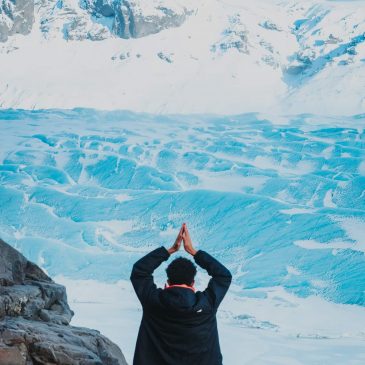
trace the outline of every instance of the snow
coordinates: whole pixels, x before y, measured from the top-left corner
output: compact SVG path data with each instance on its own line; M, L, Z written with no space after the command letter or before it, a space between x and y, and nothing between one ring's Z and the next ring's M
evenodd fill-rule
M120 39L112 35L105 19L94 19L73 0L64 0L61 8L53 1L36 3L36 20L31 35L15 35L0 47L0 107L33 109L87 107L111 110L120 109L157 113L215 113L228 114L256 111L274 113L318 113L328 115L349 115L365 112L363 86L365 82L365 51L364 42L365 23L361 15L365 10L364 1L272 1L240 1L202 0L183 4L194 10L181 27L164 30L159 33L138 39ZM141 1L145 13L154 14L158 2ZM72 39L65 36L65 29L75 22L79 24ZM182 4L165 0L164 4L178 12ZM98 35L102 40L92 41Z
M292 296L278 288L268 288L269 297L264 299L252 296L241 297L236 295L234 287L226 296L217 314L223 360L230 365L244 365L248 364L263 365L303 365L331 363L341 365L345 363L353 365L361 364L365 361L364 344L364 335L365 311L361 307L333 304L316 297L302 299ZM72 322L73 325L86 326L98 329L122 348L128 363L132 363L134 348L142 312L141 307L135 295L130 282L121 280L113 284L100 283L94 280L73 280L57 275L56 280L66 286L71 307L75 310L76 314Z
M301 208L292 208L290 209L284 209L279 211L282 213L292 215L297 214L301 214L305 213L308 214L313 212L314 214L316 210L315 209Z
M334 249L332 248L339 249L345 249L349 248L349 249L353 248L354 245L350 243L345 243L341 241L340 242L336 241L330 242L325 244L318 242L314 240L297 240L299 241L294 241L294 244L300 247L311 250L324 249Z

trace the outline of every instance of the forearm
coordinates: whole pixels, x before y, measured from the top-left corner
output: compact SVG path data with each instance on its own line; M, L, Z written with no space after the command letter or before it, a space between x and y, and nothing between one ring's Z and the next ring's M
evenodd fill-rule
M226 267L213 257L206 252L201 250L200 249L194 257L196 263L207 271L210 276L212 277L209 282L207 287L203 292L206 296L214 309L217 309L219 305L223 299L229 288L232 280L232 276L230 272Z
M167 252L170 254L168 255L171 255L177 251L175 247L173 246L168 249L167 248Z
M154 292L156 288L153 279L153 273L156 268L164 261L168 259L169 255L168 251L163 247L161 247L152 251L137 261L133 266L130 278L135 291L140 301L143 305L149 301Z
M208 274L214 278L226 278L230 280L231 280L232 276L229 270L221 263L212 256L205 251L201 250L198 250L194 256L194 259L197 264L208 272Z
M137 261L133 266L131 276L131 280L136 278L147 277L151 276L156 269L160 266L162 262L167 260L170 255L165 247L160 247L150 252L146 255Z

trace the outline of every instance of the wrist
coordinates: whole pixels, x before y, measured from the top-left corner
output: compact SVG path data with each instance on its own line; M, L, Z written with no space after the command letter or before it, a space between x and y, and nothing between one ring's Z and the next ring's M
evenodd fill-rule
M196 256L195 255L197 252L197 250L193 249L192 248L189 252L192 256Z
M176 250L172 247L168 249L167 250L170 255L174 253L175 251Z

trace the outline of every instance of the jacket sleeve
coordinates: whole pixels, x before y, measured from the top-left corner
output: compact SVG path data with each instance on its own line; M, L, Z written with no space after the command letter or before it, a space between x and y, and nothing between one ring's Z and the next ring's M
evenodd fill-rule
M165 247L161 247L152 251L137 261L133 266L130 278L133 286L138 298L143 306L153 294L157 289L156 285L153 280L153 276L152 275L155 269L156 269L160 266L162 262L167 260L170 255Z
M212 305L213 309L217 309L219 305L223 299L228 290L232 280L232 275L228 269L216 259L206 252L202 250L198 250L194 257L195 262L201 267L206 270L211 277L207 287L202 293L207 296L209 301Z

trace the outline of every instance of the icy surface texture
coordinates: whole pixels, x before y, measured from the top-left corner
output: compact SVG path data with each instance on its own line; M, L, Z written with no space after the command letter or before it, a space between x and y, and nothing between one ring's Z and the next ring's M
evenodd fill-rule
M302 115L283 118L252 114L229 117L189 116L157 116L124 112L105 112L83 109L71 111L24 111L4 110L0 112L0 236L46 270L52 276L59 274L74 278L110 281L129 278L132 263L152 248L172 243L181 222L188 222L197 248L207 250L220 259L232 270L235 284L248 295L265 296L265 288L280 287L303 298L315 293L330 301L365 305L365 212L365 150L364 117L330 118Z

